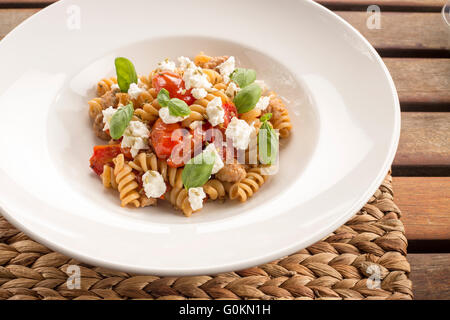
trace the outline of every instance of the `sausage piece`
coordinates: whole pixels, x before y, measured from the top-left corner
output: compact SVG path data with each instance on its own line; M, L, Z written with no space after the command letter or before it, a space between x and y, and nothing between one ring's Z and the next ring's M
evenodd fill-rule
M246 177L246 171L243 165L236 163L232 163L234 164L227 164L214 176L218 179L224 182L237 182Z
M214 69L220 65L224 62L230 57L227 56L216 56L218 57L213 57L212 59L205 63L204 63L202 67L208 69Z
M111 137L110 136L107 132L103 131L104 126L103 119L103 114L101 113L96 116L96 117L93 124L93 129L96 136L103 140L107 141L110 140Z

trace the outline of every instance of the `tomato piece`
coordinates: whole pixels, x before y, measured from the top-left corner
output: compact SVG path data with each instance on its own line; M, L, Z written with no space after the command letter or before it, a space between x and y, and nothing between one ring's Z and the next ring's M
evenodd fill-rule
M118 144L113 145L104 145L94 146L93 153L92 157L90 159L90 166L97 175L101 175L103 173L103 169L104 165L111 165L113 164L112 160L119 154L123 153L125 158L128 160L132 159L129 148L123 148Z
M225 112L223 126L224 128L228 128L227 127L230 122L232 118L237 116L237 110L235 106L232 102L228 102L223 104L223 108Z
M167 160L168 165L172 167L181 167L188 161L189 161L195 148L202 148L203 136L204 135L196 133L192 130L187 131L187 130L176 132L175 131L182 128L179 123L169 124L164 123L160 118L154 124L150 135L150 139L154 150L158 158ZM187 149L190 152L186 152Z
M169 92L170 98L176 98L180 99L184 101L190 106L195 100L191 93L191 89L187 90L185 89L185 85L184 81L181 76L175 73L168 71L164 71L158 73L153 77L152 82L153 87L156 89L157 93L163 88Z
M166 159L170 156L172 151L174 147L182 141L181 136L179 140L172 141L172 135L176 129L181 129L181 125L179 123L169 124L164 123L160 118L154 123L150 136L151 142L155 151L157 156L162 159Z

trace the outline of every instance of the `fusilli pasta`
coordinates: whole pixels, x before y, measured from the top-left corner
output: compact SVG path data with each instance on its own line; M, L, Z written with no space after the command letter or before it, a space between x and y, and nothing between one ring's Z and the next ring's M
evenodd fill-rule
M119 154L116 158L113 159L114 165L114 175L116 178L117 188L120 194L121 206L124 207L129 204L131 204L137 207L141 206L139 200L140 196L137 190L139 186L136 180L136 176L132 171L132 169L125 161L123 154Z
M268 177L261 174L261 168L251 168L247 173L246 177L240 181L229 186L229 190L228 191L230 199L237 199L241 202L247 201L253 194L259 190L261 186L265 183Z
M109 78L105 78L101 80L97 83L97 87L96 92L98 97L100 97L106 93L107 92L111 90L111 86L114 84L117 84L117 80L116 77L113 77Z
M204 202L229 199L244 202L250 199L268 179L268 173L262 163L270 163L274 161L271 155L260 154L258 139L265 139L264 135L258 135L261 125L275 136L273 129L278 129L280 138L289 137L292 126L288 111L282 99L268 89L263 81L254 81L254 76L245 80L245 69L239 69L236 77L231 77L237 59L227 56L208 56L202 52L194 58L194 63L184 56L179 58L179 67L167 58L146 76L138 76L139 81L132 83L127 91L122 92L117 88L117 77L105 78L97 82L96 91L97 96L89 101L89 116L92 120L95 135L110 144L95 146L93 155L90 160L90 166L100 178L104 187L118 191L122 206L141 207L156 205L158 200L168 201L178 210L188 217L202 209ZM196 152L214 152L214 165L196 164L191 162ZM254 85L245 91L250 97L243 95L236 96L241 89L238 85L244 86L253 81L264 90L264 98ZM163 87L167 91L160 94L158 102L158 94ZM135 79L136 73L131 71L130 77ZM190 145L190 149L174 149ZM279 146L268 139L267 144ZM126 105L133 102L133 109ZM219 130L210 134L209 129ZM175 137L175 131L183 133ZM120 110L118 118L113 116ZM183 153L182 161L177 157ZM238 111L248 110L245 114Z

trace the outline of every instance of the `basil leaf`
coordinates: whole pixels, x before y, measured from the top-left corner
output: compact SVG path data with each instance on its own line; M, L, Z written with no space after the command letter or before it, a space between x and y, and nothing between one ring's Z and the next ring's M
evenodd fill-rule
M263 122L265 122L271 119L272 117L272 113L267 113L265 114L260 117L260 121Z
M191 188L200 187L204 185L209 179L214 165L216 154L213 152L203 152L190 160L185 166L182 172L182 181L184 186L188 191L190 187Z
M184 101L177 98L171 98L167 105L169 109L169 114L173 116L177 116L184 117L190 115L191 111L188 105Z
M161 107L166 107L168 103L170 100L170 96L168 90L167 90L164 88L162 88L159 92L157 96L157 98L158 102Z
M134 65L131 61L123 57L119 57L115 59L115 64L117 77L117 81L120 88L121 92L128 92L129 88L132 83L138 83L138 79Z
M131 101L128 105L119 107L112 117L110 123L110 133L111 137L115 140L119 139L123 134L129 123L133 115L134 111L133 103Z
M238 113L243 113L247 112L251 110L255 107L261 96L262 91L259 85L255 83L247 86L239 91L236 95L233 101L237 109Z
M276 161L279 146L278 141L278 136L274 130L267 121L264 121L259 130L258 135L258 142L259 158L261 163L266 164L272 164Z
M233 81L238 84L240 88L243 88L253 83L256 79L256 71L252 69L236 68L233 72L230 77L232 81Z

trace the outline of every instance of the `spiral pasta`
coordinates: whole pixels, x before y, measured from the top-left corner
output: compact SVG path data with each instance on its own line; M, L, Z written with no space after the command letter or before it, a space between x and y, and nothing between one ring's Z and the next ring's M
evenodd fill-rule
M241 202L247 201L254 193L258 191L260 187L264 184L268 177L261 174L261 168L256 167L249 169L247 173L245 178L240 181L229 186L228 191L230 200L237 199Z
M138 99L139 103L135 108L134 114L139 118L147 123L152 124L159 116L159 109L161 108L158 102L157 97L156 91L153 87L147 91L139 96Z
M102 100L101 98L95 98L89 101L88 100L89 110L89 115L91 119L95 119L99 114L101 114L103 109Z
M137 207L141 206L139 200L140 196L137 190L139 186L136 180L136 176L132 171L132 169L125 161L123 154L119 154L116 158L113 159L114 165L114 169L113 173L116 178L117 188L120 194L121 206L124 207L129 204L131 204Z
M97 84L96 92L98 97L102 96L103 95L107 92L111 90L111 86L114 84L117 84L117 80L116 77L112 77L110 78L105 78L99 81Z
M188 217L192 215L193 211L189 202L188 194L187 190L183 187L175 187L177 188L173 188L167 192L165 198L169 200L172 205L176 208L182 211L185 216Z
M117 190L118 186L116 180L116 178L114 174L114 169L108 165L104 165L103 172L101 175L102 182L105 188L111 188Z
M152 76L139 76L140 83L141 82L144 86L144 88L148 90L148 89L152 88Z
M240 115L240 119L244 120L249 124L251 124L256 121L259 121L262 111L259 109L254 108L254 109L251 110Z
M201 53L194 57L194 63L198 66L203 67L204 64L208 62L212 59L212 57L207 55L202 52L199 52Z
M272 113L272 117L270 120L273 126L273 128L279 130L279 134L281 138L287 138L290 134L292 126L288 111L283 102L275 93L271 92L270 96L271 96L270 102L267 111Z
M166 160L160 159L153 153L140 152L134 159L128 163L131 168L139 172L145 173L149 170L151 170L159 172L165 181L172 187L181 188L183 185L181 176L182 172L182 168L175 168L168 166Z
M135 109L137 108L141 108L143 105L151 103L157 99L157 94L155 89L154 88L150 88L152 89L146 90L139 95L137 99L132 99Z
M225 199L226 193L225 188L222 182L216 179L212 179L205 183L203 187L204 192L206 193L211 200L221 199Z
M188 107L191 109L191 113L188 118L182 121L182 126L185 127L189 127L190 124L195 121L201 121L207 118L207 116L206 109L209 102L214 99L218 95L212 92L208 93L206 97L201 99L198 99L191 105Z
M202 69L203 73L206 74L208 80L213 86L219 83L221 83L223 82L223 78L222 77L217 71L210 69L204 69L206 68Z

